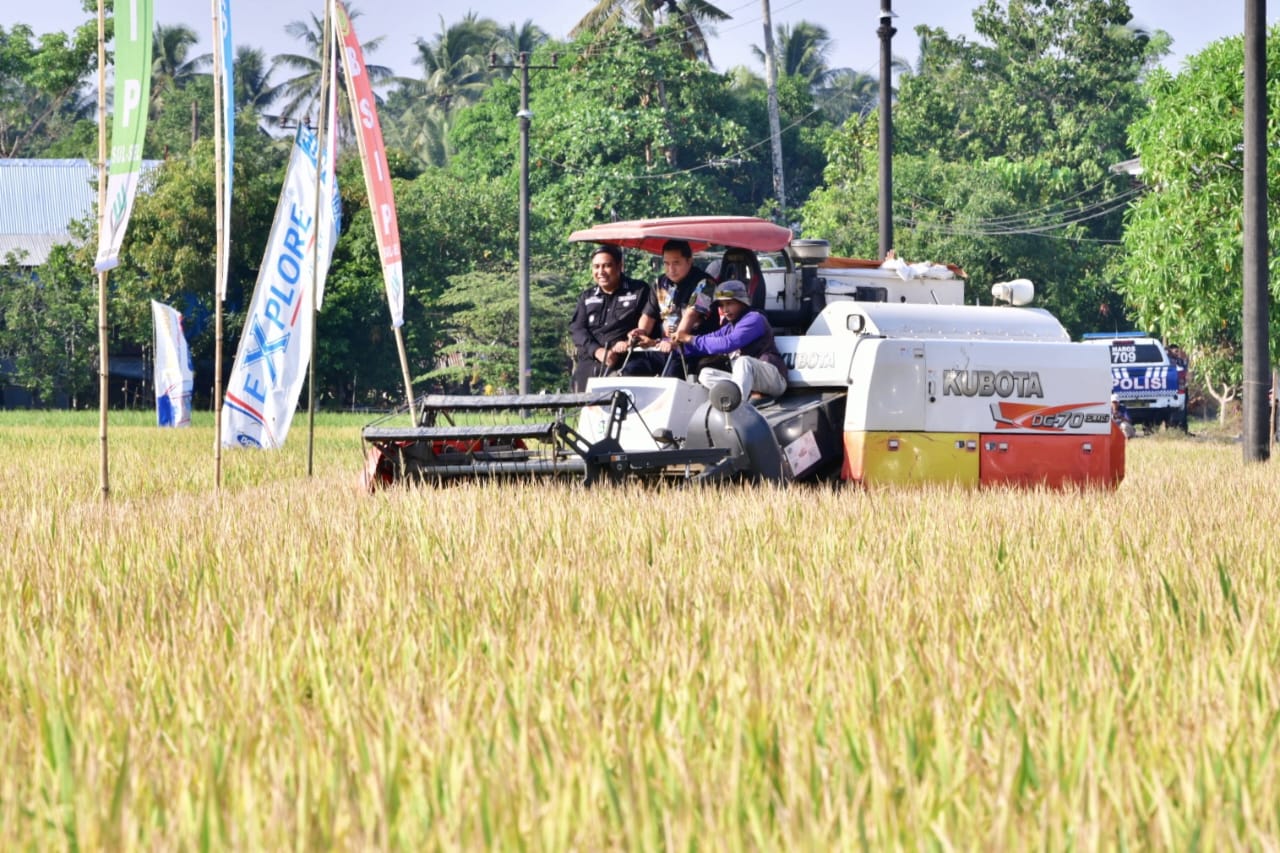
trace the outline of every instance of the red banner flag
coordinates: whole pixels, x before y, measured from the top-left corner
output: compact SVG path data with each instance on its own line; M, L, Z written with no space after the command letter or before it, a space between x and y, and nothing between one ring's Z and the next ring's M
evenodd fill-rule
M391 181L386 161L385 148L371 83L365 69L362 49L342 1L333 0L336 35L340 42L348 95L355 127L383 270L393 329L403 325L403 279L399 233Z

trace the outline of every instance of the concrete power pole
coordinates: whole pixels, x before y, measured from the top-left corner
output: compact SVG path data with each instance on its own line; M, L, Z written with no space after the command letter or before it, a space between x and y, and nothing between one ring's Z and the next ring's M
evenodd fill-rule
M1265 0L1246 0L1244 38L1245 113L1244 118L1244 212L1243 345L1243 453L1245 462L1260 462L1269 460L1268 394L1270 382L1269 343L1269 305L1267 177L1266 8Z
M892 18L896 17L891 8L891 0L881 0L880 25L877 31L880 40L879 137L879 256L883 260L893 248L892 158L893 154L892 105L892 55L891 42L896 30L892 25Z
M770 0L762 0L763 14L765 67L768 95L768 112L770 128L773 163L773 188L779 210L775 219L781 221L785 219L787 205L783 165L777 83L776 56L771 19Z

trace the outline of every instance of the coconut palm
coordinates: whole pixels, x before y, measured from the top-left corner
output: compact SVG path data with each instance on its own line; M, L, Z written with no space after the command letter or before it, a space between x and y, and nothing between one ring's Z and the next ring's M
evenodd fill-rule
M430 41L420 38L415 42L419 52L413 61L423 69L423 77L419 80L404 81L410 99L439 105L447 112L458 107L474 103L488 86L493 74L489 66L489 55L499 46L502 31L497 23L491 19L477 17L476 13L470 12L460 22L447 26L441 16L441 31Z
M838 125L853 115L866 116L876 109L879 102L880 87L878 78L846 68L830 70L824 85L814 92L815 100L822 108L828 119Z
M551 40L548 33L527 18L524 23L518 27L513 23L500 31L497 47L497 60L500 66L515 64L521 54L531 55L536 49ZM498 73L505 75L510 74L512 69L499 67Z
M780 74L805 81L815 101L833 123L841 124L851 115L866 115L877 107L880 95L880 84L877 78L846 68L831 68L828 62L835 43L824 26L801 20L793 26L778 25L775 46ZM894 58L892 69L900 73L911 70L909 64L900 58ZM764 52L756 45L751 49L757 60L763 62Z
M247 108L254 110L267 126L279 125L279 117L268 112L281 95L280 87L270 84L270 73L264 51L242 45L236 48L234 60L234 80L236 104L237 110Z
M295 20L286 25L285 30L288 35L304 43L306 53L276 55L272 61L272 73L278 68L289 69L297 74L279 85L281 96L286 99L280 111L283 121L293 118L305 120L316 116L321 84L323 32L323 19L312 13L309 21ZM368 63L368 58L382 42L382 36L360 43L366 62L364 69L372 86L393 80L393 71L387 67ZM355 21L361 13L351 7L348 14L350 20ZM345 99L340 99L340 109L345 113ZM340 79L344 79L342 69L338 68Z
M448 158L448 133L457 110L477 102L502 69L491 67L490 56L504 64L514 45L536 44L538 38L545 40L545 33L528 23L520 29L510 26L504 30L497 22L470 12L460 21L448 26L441 16L439 33L430 40L420 38L416 42L418 53L413 62L423 70L419 78L397 78L399 86L389 97L384 117L384 130L388 143L409 153L425 165L446 165Z
M731 15L704 0L597 0L596 5L569 31L572 38L587 33L603 34L622 27L633 27L646 37L652 37L662 23L678 23L681 47L686 56L712 64L703 24L723 22L731 19Z
M820 25L801 20L793 27L786 24L779 25L776 29L775 49L778 68L782 76L804 79L812 90L824 85L833 72L829 65L829 56L835 44L826 28ZM763 64L765 56L764 51L754 44L751 49L755 58Z
M212 65L212 55L208 54L192 57L189 50L198 42L198 37L194 30L184 25L166 26L156 23L153 37L152 88L153 93L171 88L182 89L191 79L209 73L202 70Z
M407 153L423 166L446 166L449 159L448 136L453 117L441 105L422 102L417 102L398 115L389 115L383 127L386 144ZM388 106L395 108L401 94L398 90L388 99Z

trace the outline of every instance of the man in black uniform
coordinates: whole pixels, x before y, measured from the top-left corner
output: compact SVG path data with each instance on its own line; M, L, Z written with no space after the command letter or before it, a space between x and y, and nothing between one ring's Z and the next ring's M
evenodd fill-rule
M672 239L664 244L662 254L664 271L653 288L639 329L634 336L637 344L645 348L652 348L664 339L670 340L678 331L706 335L720 327L720 317L713 299L715 281L702 269L693 264L691 246L686 240ZM684 377L680 356L671 357L666 353L651 351L632 354L631 363L639 362L648 365L647 373Z
M589 378L622 365L630 345L630 333L638 328L646 305L649 301L649 286L642 281L624 276L621 248L611 245L601 245L591 255L591 267L594 284L583 291L578 300L570 327L571 336L576 350L573 377L573 390L584 391Z

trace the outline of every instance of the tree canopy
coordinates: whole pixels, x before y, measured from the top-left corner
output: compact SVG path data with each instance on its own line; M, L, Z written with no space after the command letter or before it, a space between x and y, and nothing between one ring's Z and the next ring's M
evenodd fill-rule
M614 219L697 213L785 215L809 237L827 237L838 254L873 256L878 247L878 99L893 97L895 248L902 258L957 263L970 274L969 300L983 299L992 282L1026 276L1072 332L1119 329L1134 320L1193 348L1204 367L1232 382L1238 355L1240 40L1214 44L1176 77L1153 69L1168 47L1167 35L1137 30L1124 0L987 0L974 12L974 39L919 27L920 61L883 94L876 79L830 64L830 35L817 23L779 28L779 93L786 183L793 210L774 210L765 85L745 66L723 75L710 66L701 26L728 18L715 5L601 1L590 8L572 42L551 42L533 21L505 25L470 13L418 41L421 63L406 76L372 65L387 99L379 105L395 188L405 263L407 348L415 381L508 386L513 367L498 340L511 334L517 276L520 80L507 66L523 52L542 68L530 74L530 196L536 387L557 387L565 353L557 340L573 295L587 280L581 250L564 242L572 229ZM145 299L160 298L184 309L197 365L212 352L212 82L184 26L157 27L156 64L160 72L145 154L166 160L139 200L115 282L114 342L144 346ZM242 45L236 50L237 144L228 335L237 334L240 310L254 282L290 143L278 138L280 114L299 118L316 96L320 19L290 25L307 50L274 58ZM319 380L345 402L368 402L401 384L382 293L380 265L356 152L349 146L338 164L345 216L319 325ZM89 18L74 33L37 35L21 25L0 32L0 156L95 156L92 98L96 29ZM59 287L78 287L61 256L38 274ZM1109 169L1136 152L1146 170L1140 185ZM40 293L14 285L5 298L40 306ZM65 329L75 312L50 321Z
M1039 300L1076 334L1120 323L1123 308L1107 273L1122 231L1122 213L1131 195L1126 179L1110 174L1109 166L1128 158L1127 127L1145 111L1140 84L1165 50L1164 42L1132 29L1129 5L1121 0L1012 0L1006 5L990 0L973 13L979 41L950 37L942 30L920 27L916 32L930 45L917 72L903 75L894 115L895 247L902 256L960 263L970 275L971 299L981 298L993 282L1024 277L1036 282ZM803 211L806 230L832 238L840 250L864 255L876 251L878 177L877 116L868 116L867 121L830 140L824 184Z
M1229 388L1241 382L1243 263L1243 164L1244 64L1243 38L1237 37L1218 41L1188 60L1181 74L1154 74L1148 89L1152 109L1131 127L1131 141L1140 158L1145 194L1129 209L1115 279L1138 323L1186 347L1201 375L1218 388ZM1267 91L1274 91L1280 83L1280 27L1272 27L1267 36ZM1268 198L1280 199L1280 160L1268 156ZM1273 253L1269 264L1272 305L1280 294L1279 266ZM1280 223L1273 200L1268 220L1270 245L1275 246L1280 238ZM1276 359L1280 322L1274 309L1271 313L1271 358ZM1280 120L1280 103L1271 97L1267 125L1274 128Z

